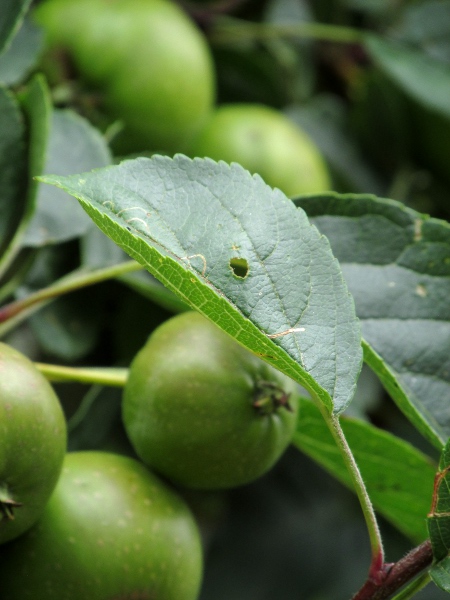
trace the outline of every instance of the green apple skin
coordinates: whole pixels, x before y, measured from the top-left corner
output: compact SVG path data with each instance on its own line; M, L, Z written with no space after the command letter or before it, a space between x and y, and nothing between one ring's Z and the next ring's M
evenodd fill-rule
M59 478L66 449L67 441L66 422L59 400L51 386L30 360L21 353L4 343L0 344L0 544L15 538L31 527L41 514Z
M154 331L145 345L133 360L123 396L123 421L129 438L137 453L144 462L174 482L188 488L209 490L230 488L249 483L267 472L281 456L292 439L296 427L298 406L297 387L295 383L243 347L198 312L186 312L167 320ZM272 405L273 394L286 394L290 408ZM268 412L257 409L254 404L264 396L268 402Z
M194 134L200 129L213 106L215 91L214 68L209 48L202 33L178 5L170 0L46 0L35 10L35 19L46 31L48 44L52 47L62 47L68 50L82 78L103 92L104 104L111 116L121 119L126 127L123 136L130 151L153 150L172 152L181 151Z
M332 189L331 183L327 167L318 149L308 136L279 111L262 105L250 104L227 104L218 107L189 148L189 155L193 157L209 157L215 160L222 160L229 163L237 162L252 173L258 173L269 186L280 188L289 198L301 194L317 193Z
M135 459L105 452L84 451L67 454L61 477L42 517L32 529L16 540L0 548L0 576L3 598L10 600L132 600L197 600L202 572L202 551L197 525L183 500Z

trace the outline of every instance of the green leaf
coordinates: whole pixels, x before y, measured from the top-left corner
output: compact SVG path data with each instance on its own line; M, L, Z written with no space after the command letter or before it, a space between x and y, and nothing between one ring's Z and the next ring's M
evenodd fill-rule
M432 580L435 584L446 592L450 592L450 557L445 558L432 566L429 572Z
M370 35L366 37L365 45L375 63L388 75L408 94L425 106L446 117L450 118L450 66L432 58L420 50L406 45Z
M97 269L118 264L130 258L113 242L107 237L95 226L91 226L80 239L81 265L89 269Z
M58 186L78 198L85 210L103 231L189 305L204 314L239 341L316 394L330 411L341 412L350 402L361 366L360 334L352 300L348 293L337 262L332 254L328 243L308 221L303 211L298 209L278 190L272 190L257 176L252 176L237 164L216 163L209 159L190 159L179 154L174 159L158 156L127 161L116 166L72 177L46 176L42 181ZM245 264L246 275L234 271L237 258Z
M8 45L18 29L27 10L32 0L2 0L0 26L0 54L7 49Z
M366 192L380 194L383 188L369 165L365 163L356 141L346 129L344 106L334 96L328 95L315 96L310 102L291 106L286 109L287 116L307 133L314 140L333 172L335 179L338 179L345 191Z
M438 473L436 475L432 506L427 520L430 539L432 546L435 562L430 570L430 574L434 582L445 591L450 592L450 480L450 440L443 449Z
M13 221L8 223L9 234L4 243L3 251L0 261L0 277L11 276L11 267L21 248L21 240L35 209L35 198L37 183L32 178L42 173L48 130L48 123L51 107L50 96L44 78L40 76L36 76L22 93L20 98L22 109L25 115L28 127L27 133L28 148L22 149L23 158L19 160L20 143L10 149L4 148L4 156L11 160L18 159L15 167L8 167L17 169L21 179L17 192L18 196L14 200L14 205L10 205L6 210L13 212L15 216ZM2 132L7 132L14 121L12 114L10 125L5 123ZM2 111L2 116L8 117L7 112Z
M360 469L370 497L376 509L404 534L417 543L427 538L426 518L430 505L435 471L435 467L429 458L404 441L365 422L349 418L341 417L342 428ZM352 482L339 450L319 410L311 401L303 399L301 403L298 426L293 442L295 446L308 455L348 487L353 490Z
M1 191L0 198L0 255L4 252L12 238L20 220L20 216L23 209L23 200L26 188L26 168L27 164L26 157L25 132L24 122L18 103L12 93L0 87L0 187Z
M450 0L432 0L427 2L413 3L405 6L401 13L400 18L396 24L393 32L396 38L400 38L404 42L420 45L429 55L439 60L450 62Z
M29 128L29 149L28 164L29 186L27 196L27 208L21 226L21 230L25 230L35 211L36 205L36 196L38 188L38 183L33 179L37 176L42 174L44 166L50 128L50 124L52 107L50 93L45 78L40 75L36 75L33 79L25 91L22 100L23 108L28 120Z
M55 110L52 115L46 160L43 172L49 172L61 175L66 175L107 165L112 161L106 143L98 131L89 124L86 120L69 110ZM66 193L56 188L40 185L38 191L36 211L22 242L24 246L41 246L53 243L58 243L81 236L90 228L91 222L79 205L68 202Z
M0 81L5 85L11 86L21 82L35 65L43 48L43 32L34 25L31 21L25 20L16 36L14 37L8 50L0 56Z
M102 308L97 295L92 290L87 293L82 291L58 299L49 305L44 307L29 319L30 324L37 339L44 350L49 355L70 363L81 359L91 352L97 343L102 321L99 317Z
M48 132L49 121L51 110L51 103L48 89L44 78L38 74L20 96L21 103L28 125L27 137L28 141L28 152L26 170L21 172L24 187L22 188L20 196L14 208L16 216L16 222L0 260L0 277L11 271L11 267L21 248L21 242L28 224L34 213L37 185L34 177L41 174L44 162ZM10 157L14 157L16 151L12 148Z
M450 359L449 350L450 326L450 224L424 216L396 202L363 195L326 194L297 200L321 232L328 237L335 255L340 262L344 276L355 301L357 313L361 321L366 362L377 374L388 391L401 409L417 428L433 443L440 448L450 436Z

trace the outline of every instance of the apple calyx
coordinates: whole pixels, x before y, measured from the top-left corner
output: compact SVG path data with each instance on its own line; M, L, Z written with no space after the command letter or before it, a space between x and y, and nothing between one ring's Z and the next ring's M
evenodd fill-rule
M15 509L22 506L22 504L13 500L8 492L5 488L0 488L0 522L4 520L14 520L15 517L14 510Z
M280 408L284 408L292 413L292 408L289 403L290 393L286 393L282 388L272 382L266 381L259 381L255 389L254 400L252 404L255 410L261 415L270 415L276 413Z

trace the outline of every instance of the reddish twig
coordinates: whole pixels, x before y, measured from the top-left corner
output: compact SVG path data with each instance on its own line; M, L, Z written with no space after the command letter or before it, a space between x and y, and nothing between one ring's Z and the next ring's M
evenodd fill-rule
M422 570L431 565L433 558L431 543L427 540L411 551L404 557L395 563L384 565L382 571L382 577L378 571L376 579L370 576L358 592L353 596L352 600L385 600L389 598L405 584L419 574Z

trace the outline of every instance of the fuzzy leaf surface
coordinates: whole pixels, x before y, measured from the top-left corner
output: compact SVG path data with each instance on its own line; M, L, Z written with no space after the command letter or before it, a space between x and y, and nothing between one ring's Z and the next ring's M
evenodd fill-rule
M72 177L46 176L42 181L58 186L77 198L96 224L119 245L190 306L204 314L239 341L316 394L331 412L340 413L351 401L361 364L360 332L353 305L338 264L332 253L328 242L309 222L303 210L299 209L278 190L271 189L257 176L252 176L237 164L216 163L208 159L190 159L179 154L173 159L157 156L126 161L119 165Z

